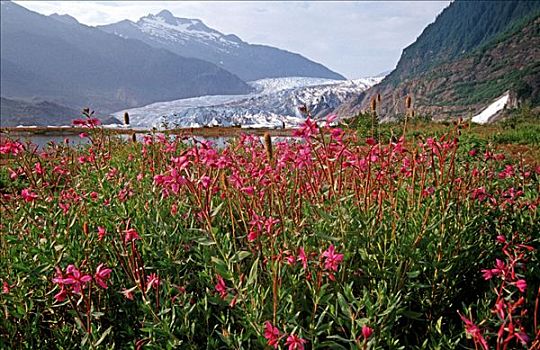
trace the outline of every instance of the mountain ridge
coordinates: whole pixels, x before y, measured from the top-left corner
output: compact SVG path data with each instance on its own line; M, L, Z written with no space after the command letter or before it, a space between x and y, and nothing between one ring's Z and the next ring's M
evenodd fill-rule
M1 41L1 96L11 98L29 98L36 97L73 108L78 109L89 106L101 113L111 112L122 108L139 106L158 101L212 94L232 94L250 92L250 87L235 75L211 63L197 59L181 57L166 50L152 47L139 41L121 38L92 27L86 26L62 16L45 16L31 11L12 2L2 2Z
M518 101L530 101L538 104L538 88L540 77L538 62L540 62L538 18L540 14L540 6L538 2L534 3L511 1L497 3L455 1L444 10L433 23L426 27L415 43L405 49L396 68L379 84L346 102L335 111L342 116L352 116L369 109L371 99L380 94L381 102L378 107L379 115L383 120L395 119L405 114L404 100L408 96L412 97L415 111L421 114L430 115L437 119L444 119L469 116L476 113L507 90L512 90L516 93ZM434 33L444 34L446 28L448 39L438 38L437 46L431 48L429 44ZM461 33L465 36L462 42L456 41L454 37ZM458 22L451 22L451 18L459 18ZM503 18L496 17L507 12ZM421 53L413 54L416 50Z
M327 78L341 80L346 79L341 75L332 71L321 64L310 60L298 54L269 46L247 43L234 34L224 34L205 25L201 20L176 17L167 9L160 12L142 17L136 22L126 20L106 25L98 26L101 30L126 38L133 38L144 42L152 46L166 49L170 51L184 56L197 58L211 62L235 74L246 81L277 77L296 76Z

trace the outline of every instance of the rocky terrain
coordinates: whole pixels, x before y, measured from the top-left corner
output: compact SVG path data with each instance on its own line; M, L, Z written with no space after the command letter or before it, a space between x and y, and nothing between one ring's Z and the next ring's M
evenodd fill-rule
M371 99L380 93L382 99L376 110L383 119L393 119L405 114L405 97L411 96L416 113L431 116L436 119L445 119L455 117L471 117L507 91L513 92L515 104L528 103L535 105L539 103L540 69L540 21L538 5L532 2L508 2L496 4L512 13L506 20L500 18L502 10L484 11L485 4L466 3L456 0L424 32L415 43L405 50L396 69L379 84L344 103L335 111L341 116L352 116L369 108ZM498 26L495 31L489 24L483 27L470 24L472 32L468 37L483 38L464 46L456 46L454 42L442 38L443 44L439 46L427 46L428 39L433 37L433 32L443 25L453 26L446 21L448 12L454 17L460 14L472 18L481 11L483 16L497 16ZM451 38L453 31L449 27L447 35ZM460 32L466 29L458 28Z

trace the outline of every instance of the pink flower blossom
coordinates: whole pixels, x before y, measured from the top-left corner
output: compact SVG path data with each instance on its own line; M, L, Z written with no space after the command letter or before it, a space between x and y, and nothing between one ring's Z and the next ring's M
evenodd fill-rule
M475 344L479 344L484 350L488 350L488 346L487 342L484 337L483 338L482 332L479 327L460 313L459 312L457 313L461 316L460 317L465 324L465 328L467 333L468 334L472 337Z
M130 289L126 289L124 288L121 292L124 296L126 298L130 300L133 300L134 298L134 294L133 292L134 288Z
M105 267L104 264L100 264L97 268L94 277L94 279L99 286L105 289L107 289L108 285L107 287L106 281L110 278L110 275L112 271L111 269Z
M43 175L44 174L44 170L40 162L36 162L34 166L34 170L36 174L41 175Z
M217 283L215 286L215 290L219 293L221 298L224 299L228 295L227 288L227 287L223 279L220 275L217 275Z
M301 262L304 269L307 269L307 258L305 254L304 248L302 247L300 247L298 251L298 255L297 260Z
M271 324L268 320L264 324L264 336L266 340L267 338L267 345L272 346L277 349L279 345L280 335L279 329Z
M106 236L106 232L105 228L98 226L98 241L100 241Z
M92 280L91 276L86 274L82 274L72 263L66 269L66 278L59 279L58 277L53 280L54 281L56 280L58 284L67 285L71 285L74 294L81 294L81 289L85 288L86 284Z
M522 279L519 279L519 280L515 282L515 285L519 290L522 294L523 293L526 291L527 285L526 280Z
M208 176L205 175L201 177L200 180L199 180L202 187L202 188L207 189L210 187L211 182L211 178Z
M371 336L373 333L373 329L370 327L366 325L365 325L363 326L362 327L362 334L365 340L366 340L371 337Z
M55 294L53 298L58 302L61 302L65 300L68 294L66 290L62 284L60 291L56 294Z
M23 199L27 202L32 202L39 197L38 196L36 193L30 192L32 191L28 189L24 189L21 191L21 195Z
M317 132L318 127L316 123L311 120L309 116L297 131L296 129L293 133L294 136L299 137L306 139L310 138L310 136Z
M147 277L147 283L148 287L151 287L155 289L159 286L161 282L159 276L155 273L153 273L148 276Z
M8 154L17 155L23 151L24 147L20 142L7 140L6 142L2 143L0 143L0 154Z
M94 128L100 125L101 123L99 119L95 118L89 118L85 119L76 119L72 121L73 125L76 126Z
M244 193L245 193L250 196L254 195L255 192L253 186L248 186L241 189Z
M257 239L258 235L258 232L256 230L252 229L251 229L248 234L247 237L248 241L251 242Z
M294 265L296 261L296 259L293 254L289 255L285 258L285 259L287 263L287 264L292 265Z
M335 253L335 250L334 245L330 245L330 246L327 250L323 252L322 257L324 257L325 261L324 265L326 270L331 271L337 271L338 267L338 266L342 261L344 256L343 254Z
M135 240L139 240L140 238L140 237L135 229L131 228L126 230L125 231L125 243L127 243Z
M326 117L326 121L327 125L331 124L332 123L336 120L337 120L337 115L335 114L331 114Z
M178 212L178 206L176 204L172 204L171 207L170 212L172 216L175 216Z
M366 141L366 143L371 146L373 146L377 144L377 141L373 138L369 137L371 138L367 138Z
M484 269L480 271L482 271L483 277L486 280L488 280L494 277L495 275L492 271L491 269Z
M286 340L285 345L288 346L288 350L304 350L304 344L308 342L307 341L293 334L292 334L288 336Z
M3 281L2 293L5 294L9 294L10 292L10 288L9 284L5 281Z
M270 236L273 226L279 223L280 222L279 219L275 219L271 217L269 217L265 220L264 224L267 234L269 234Z

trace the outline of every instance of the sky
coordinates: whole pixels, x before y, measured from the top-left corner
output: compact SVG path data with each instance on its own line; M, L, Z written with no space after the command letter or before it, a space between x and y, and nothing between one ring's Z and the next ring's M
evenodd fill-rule
M434 21L437 16L451 1L420 1L416 2L396 1L223 1L216 2L206 1L14 1L26 8L47 15L54 13L68 14L76 18L81 23L92 26L117 22L126 19L136 21L141 17L167 8L177 17L201 19L206 25L225 34L235 34L245 41L256 44L265 44L298 53L352 79L375 75L393 69L397 63L403 49L415 41L425 27Z

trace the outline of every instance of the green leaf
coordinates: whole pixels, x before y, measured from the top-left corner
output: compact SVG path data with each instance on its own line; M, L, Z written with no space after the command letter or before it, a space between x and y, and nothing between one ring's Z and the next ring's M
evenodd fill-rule
M248 277L246 285L249 286L257 282L259 258L257 257L253 263Z
M411 272L407 272L407 276L410 278L416 278L420 275L420 271L413 271Z
M103 332L99 340L96 342L95 346L99 346L105 339L107 336L112 330L113 326L110 326L108 329Z
M238 252L234 254L232 258L229 260L233 263L236 263L241 261L250 256L251 254L250 252L246 251L238 251Z
M194 240L199 244L205 246L215 245L217 243L215 242L207 236L203 236L196 239Z
M341 293L338 293L337 296L338 302L343 313L349 318L351 318L351 312L349 304L347 302L344 297Z

